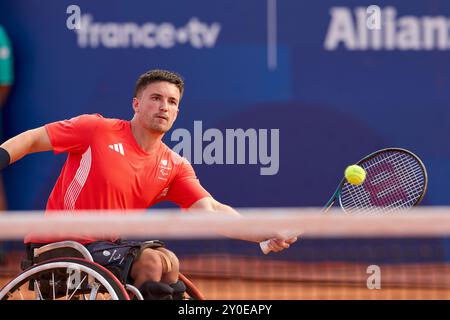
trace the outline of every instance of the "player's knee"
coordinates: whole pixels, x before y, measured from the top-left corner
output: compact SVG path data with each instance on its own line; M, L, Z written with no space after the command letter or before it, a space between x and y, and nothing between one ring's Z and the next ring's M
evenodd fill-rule
M139 271L141 272L145 272L145 271L154 273L158 273L162 274L163 272L163 268L162 263L160 257L160 255L150 249L147 249L142 251L138 259L135 263L135 266L138 267Z
M159 256L162 267L163 273L178 273L179 269L179 261L175 254L169 250L165 248L159 248L152 250Z
M171 251L166 249L163 250L165 250L165 254L169 259L171 263L171 272L176 272L178 274L180 265L178 257Z
M139 264L143 264L147 267L152 267L161 268L162 273L177 272L179 271L179 261L175 254L171 251L164 248L159 248L155 249L144 249L140 254L138 260Z

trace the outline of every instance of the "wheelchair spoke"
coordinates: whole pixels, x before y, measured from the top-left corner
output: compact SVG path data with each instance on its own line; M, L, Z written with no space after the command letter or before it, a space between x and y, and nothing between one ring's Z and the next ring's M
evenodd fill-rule
M52 272L52 286L53 300L56 300L55 285L56 285L55 283L54 272Z
M18 290L14 291L9 291L7 294L8 298L9 298L13 299L14 297L14 292L19 292L20 296L21 296L21 300L24 300L24 298L20 291L20 287Z
M17 290L21 298L21 300L25 300L23 295L22 294L21 290L19 287L18 290Z
M34 280L34 288L36 293L37 291L38 297L36 300L41 300L45 300L42 295L39 285L40 284L36 281L38 280ZM39 298L40 296L40 299Z
M83 278L74 290L68 299L65 300L70 300L80 287L81 285L87 277L88 276L84 276Z

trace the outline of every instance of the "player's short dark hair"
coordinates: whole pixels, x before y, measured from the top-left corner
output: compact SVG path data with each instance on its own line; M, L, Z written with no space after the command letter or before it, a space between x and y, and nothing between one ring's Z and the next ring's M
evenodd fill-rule
M184 82L182 78L179 74L170 71L164 70L154 69L156 70L151 70L141 75L138 79L135 86L134 97L136 97L151 83L163 81L171 83L175 85L179 89L180 93L180 98L182 97L184 90Z

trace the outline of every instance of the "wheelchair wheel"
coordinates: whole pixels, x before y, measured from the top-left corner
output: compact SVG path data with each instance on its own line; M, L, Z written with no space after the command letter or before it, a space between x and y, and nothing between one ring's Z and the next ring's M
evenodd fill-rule
M55 258L32 266L7 284L0 292L0 300L26 300L30 299L43 300L129 300L129 297L124 287L120 282L110 271L98 264L93 262L78 258Z

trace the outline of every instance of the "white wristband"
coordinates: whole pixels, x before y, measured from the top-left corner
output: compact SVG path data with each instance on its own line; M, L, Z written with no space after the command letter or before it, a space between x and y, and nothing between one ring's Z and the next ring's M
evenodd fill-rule
M266 240L261 242L260 243L260 247L263 253L267 255L267 254L271 252L271 249L269 247L269 241L271 240Z

